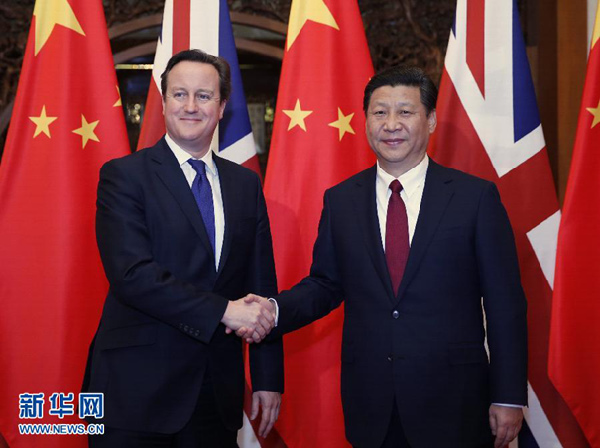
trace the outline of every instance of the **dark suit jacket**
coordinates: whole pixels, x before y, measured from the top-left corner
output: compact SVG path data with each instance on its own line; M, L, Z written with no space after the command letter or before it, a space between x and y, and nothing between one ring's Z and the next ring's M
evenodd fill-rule
M277 333L292 331L324 315L344 301L345 313L343 330L341 387L347 439L359 447L380 447L386 432L395 396L404 430L412 448L463 448L487 446L492 438L488 421L488 409L491 403L525 404L527 399L527 366L526 301L522 290L514 239L509 221L494 184L458 171L442 167L430 160L417 224L406 269L397 296L393 294L380 235L375 198L376 167L367 169L327 191L309 277L277 297L280 309ZM485 329L481 301L482 296L485 308L490 356L489 363L484 346Z
M100 173L96 222L97 239L103 264L110 286L99 327L90 351L83 390L104 393L105 405L104 422L107 426L131 430L170 433L180 430L192 415L206 369L210 370L217 398L218 411L229 429L238 429L242 424L242 406L244 390L244 372L241 340L233 334L227 336L221 320L229 300L238 299L249 292L260 291L265 295L273 295L277 290L269 223L259 177L250 170L215 156L224 204L225 226L223 246L219 269L215 270L215 258L193 195L177 160L162 138L155 146L105 164ZM283 357L281 339L254 346L249 350L253 390L283 391Z

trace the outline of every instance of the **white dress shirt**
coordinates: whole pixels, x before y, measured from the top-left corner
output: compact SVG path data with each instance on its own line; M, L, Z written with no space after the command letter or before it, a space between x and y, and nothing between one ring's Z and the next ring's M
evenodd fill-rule
M426 154L422 161L416 166L397 178L383 170L377 161L376 188L376 194L377 210L381 237L384 250L385 246L387 215L389 200L391 196L391 191L389 187L392 181L398 179L403 188L400 193L400 195L405 204L407 213L409 236L409 244L411 244L418 219L425 182L426 174L429 163L429 159Z
M209 150L200 160L204 162L206 166L206 175L212 190L214 208L215 226L215 269L218 270L223 244L225 224L224 210L218 172L212 156L212 150ZM188 162L189 159L195 159L195 158L185 151L166 134L165 139L169 147L177 159L180 166L191 189L193 181L197 174L193 167Z

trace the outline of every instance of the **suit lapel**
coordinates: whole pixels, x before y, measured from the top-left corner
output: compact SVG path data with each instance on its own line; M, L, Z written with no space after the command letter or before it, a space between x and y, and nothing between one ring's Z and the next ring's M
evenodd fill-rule
M195 230L206 249L211 253L214 260L214 253L209 239L199 210L194 198L193 194L181 169L176 158L168 146L163 137L155 146L149 149L152 159L155 163L153 168L158 176L172 195Z
M355 193L353 196L356 209L356 216L362 229L365 239L365 243L369 254L379 276L386 289L391 300L394 295L391 281L383 248L379 226L379 220L377 212L375 186L376 176L376 165L371 168L364 171L357 180L355 186Z
M416 273L420 263L437 229L448 204L454 192L452 184L452 179L446 170L430 159L425 181L424 188L418 220L413 237L407 264L399 289L398 295L395 301L396 304L403 295L408 285Z

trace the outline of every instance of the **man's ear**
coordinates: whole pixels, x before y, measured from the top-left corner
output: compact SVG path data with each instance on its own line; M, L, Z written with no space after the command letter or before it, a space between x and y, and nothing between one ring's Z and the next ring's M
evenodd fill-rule
M431 134L434 132L437 125L437 120L436 111L434 108L429 114L427 118L428 119L429 133Z
M221 120L222 119L224 115L224 110L226 106L227 102L226 100L222 102L221 101L220 107L219 120Z

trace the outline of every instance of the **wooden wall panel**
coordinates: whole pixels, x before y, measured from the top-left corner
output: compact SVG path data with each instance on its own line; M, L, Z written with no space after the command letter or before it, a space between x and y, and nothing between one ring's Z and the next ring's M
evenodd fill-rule
M557 175L560 199L563 200L572 152L585 76L587 57L587 0L557 0L557 52L558 56L557 75L558 88L557 93L558 145L557 159L558 163L558 171Z

